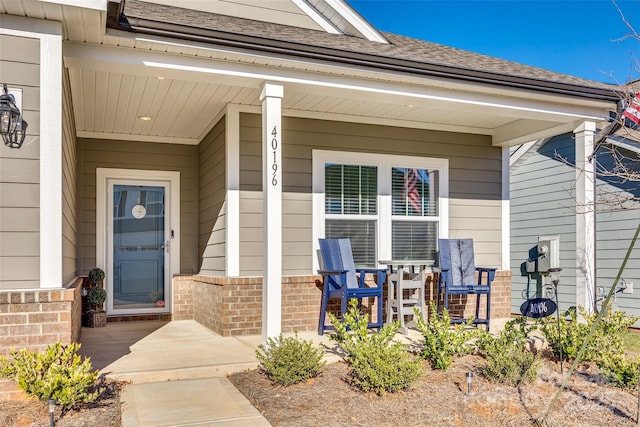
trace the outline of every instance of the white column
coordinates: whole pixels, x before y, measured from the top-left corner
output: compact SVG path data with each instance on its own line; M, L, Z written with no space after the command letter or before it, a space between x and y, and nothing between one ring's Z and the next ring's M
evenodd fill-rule
M263 269L263 283L262 332L263 338L279 336L281 329L282 248L282 154L281 102L283 95L283 86L277 84L265 83L260 98L262 105L263 181L264 246L263 255L264 262Z
M239 129L239 110L238 105L228 103L225 118L225 131L226 185L226 216L225 261L226 277L238 277L240 273L239 261L240 255L240 198L239 194L240 174L240 157L239 146L240 142Z
M62 253L62 167L62 77L62 30L60 26L57 34L41 34L40 39L40 195L40 288L58 288L63 286Z
M586 121L574 130L575 139L576 167L576 243L576 305L584 307L588 312L593 312L594 308L595 272L595 225L594 170L593 164L587 159L593 152L596 127L594 122Z
M502 242L502 255L501 270L510 270L510 187L510 151L508 147L502 147L502 204L501 208L502 222L502 234L501 238Z

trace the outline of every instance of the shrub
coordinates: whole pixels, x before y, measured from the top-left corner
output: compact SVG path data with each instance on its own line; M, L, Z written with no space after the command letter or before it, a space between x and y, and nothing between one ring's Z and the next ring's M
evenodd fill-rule
M542 365L539 355L527 348L528 334L537 327L528 325L525 316L507 322L504 329L495 337L487 333L480 338L478 345L479 350L487 362L481 369L483 375L498 382L514 386L531 382L535 380Z
M559 356L561 345L564 358L575 359L581 347L595 323L597 317L596 313L590 314L580 307L580 313L586 322L579 322L576 310L570 310L566 313L571 317L568 321L561 320L559 324L560 333L558 333L558 321L550 318L542 319L540 329L555 354ZM606 311L593 334L583 356L582 360L598 362L604 358L624 353L624 334L630 326L634 324L640 317L627 315L621 311L613 312L606 308L602 308Z
M430 308L430 313L432 313L428 322L424 321L419 311L415 309L416 324L425 341L422 353L423 358L430 361L433 369L447 370L453 361L453 357L466 354L473 350L473 345L469 342L480 334L477 329L468 329L474 319L470 319L464 324L457 324L452 327L450 317L447 309L444 309L441 315L437 315L437 306L431 301Z
M385 325L376 333L371 333L367 327L369 320L367 315L361 315L358 309L356 300L350 300L348 310L342 321L331 314L329 316L336 332L330 339L338 344L345 353L345 359L352 369L351 374L354 384L364 391L372 391L380 395L385 393L408 388L423 372L421 361L410 354L406 346L399 342L392 341L399 328L399 322Z
M624 354L619 354L605 358L597 363L604 377L613 384L618 387L623 388L632 389L636 387L638 383L640 364L638 360L631 358Z
M102 283L105 277L105 272L101 269L96 267L96 268L91 269L88 274L89 281L95 285L96 284Z
M267 338L267 345L260 345L256 351L256 356L261 363L261 367L269 378L280 385L287 386L308 380L320 374L325 363L322 359L324 354L321 349L313 347L312 341L308 341L299 339L296 331L295 337L283 337L281 333L278 338Z
M69 409L79 402L93 402L103 389L91 391L98 377L98 372L93 370L89 358L82 359L76 352L81 346L77 342L66 345L59 343L48 346L44 352L32 352L25 349L11 351L10 356L11 360L0 356L0 376L17 382L20 389L29 395L37 398L42 401L53 399L64 408Z
M96 286L88 288L86 298L87 303L95 310L99 310L106 299L107 293L105 289L99 286Z

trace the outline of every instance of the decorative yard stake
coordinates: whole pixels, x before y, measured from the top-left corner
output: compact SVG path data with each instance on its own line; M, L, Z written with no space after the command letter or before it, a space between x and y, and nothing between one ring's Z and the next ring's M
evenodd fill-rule
M553 408L561 393L565 388L569 378L570 378L578 364L582 359L584 352L604 314L605 310L601 310L597 315L595 320L578 353L572 365L559 388L555 394L546 411L542 419L537 422L541 425L546 425L547 418ZM621 265L617 275L602 305L606 307L615 292L617 284L620 282L621 277L636 241L640 233L640 224L639 224L631 241L629 247Z

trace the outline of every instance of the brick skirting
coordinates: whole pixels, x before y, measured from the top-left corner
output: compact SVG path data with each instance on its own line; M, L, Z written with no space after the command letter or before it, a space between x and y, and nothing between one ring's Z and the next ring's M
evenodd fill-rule
M25 348L34 351L44 350L47 346L59 341L65 344L79 341L81 330L81 319L82 301L80 292L82 279L77 279L70 287L62 289L48 289L26 290L0 291L0 355L8 356L12 348L19 349ZM11 399L21 394L12 382L0 380L0 400Z
M262 323L262 277L252 277L228 278L197 275L180 275L173 278L173 319L180 320L193 319L223 336L260 334ZM321 299L322 285L321 276L291 276L283 277L282 286L282 332L317 331ZM492 319L509 318L511 314L511 271L498 271L492 286ZM475 314L475 296L452 296L450 300L451 315L457 317ZM427 279L425 296L428 301L436 299L437 293L436 279L432 276ZM363 310L375 318L377 300L364 303ZM339 315L339 300L332 300L329 307L332 312ZM383 295L387 295L386 288Z

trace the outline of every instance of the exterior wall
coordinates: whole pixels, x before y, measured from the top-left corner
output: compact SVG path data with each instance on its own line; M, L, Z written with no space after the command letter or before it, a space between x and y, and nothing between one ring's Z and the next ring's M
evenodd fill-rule
M638 225L638 204L626 203L623 209L619 203L605 202L602 195L623 190L628 197L632 196L638 198L640 194L640 187L637 182L623 182L618 178L613 178L605 183L604 178L598 181L598 208L596 212L596 303L598 309L614 282ZM629 315L640 316L640 243L636 242L635 246L626 265L621 277L626 283L633 282L633 293L616 293L612 301L614 309L625 311ZM598 152L597 162L611 169L610 155L605 148ZM638 161L636 153L621 153L625 155L634 163ZM619 289L622 283L618 282L614 285ZM640 326L638 321L635 326Z
M63 203L62 210L62 256L63 284L68 283L76 277L77 261L78 234L77 229L78 222L77 213L77 189L76 170L77 166L76 159L77 155L76 151L75 128L72 109L68 73L64 72L63 77L63 94L62 153L62 199Z
M262 326L262 279L258 277L230 278L195 275L174 276L174 310L173 319L178 320L193 319L223 336L260 334ZM282 278L282 332L309 331L317 330L319 317L322 289L322 276L290 276ZM510 271L498 271L492 286L492 296L491 307L493 319L508 318L510 314L511 276ZM450 302L451 315L468 317L475 313L475 296L462 297L452 296ZM427 303L437 298L437 278L431 275L427 278L425 296ZM329 310L338 316L340 308L339 300L335 299L330 302ZM375 313L377 301L372 301L371 305L364 304L363 311L370 314ZM481 300L481 314L484 315L485 300ZM387 295L386 288L383 295ZM386 320L386 311L383 316Z
M558 235L560 239L560 266L562 270L558 289L559 309L563 311L576 305L576 221L575 200L572 189L575 185L575 172L572 167L564 163L556 156L556 152L570 162L574 162L574 141L571 134L565 134L553 138L536 149L531 155L522 158L512 167L510 188L511 202L511 261L513 277L512 282L512 312L520 313L520 305L524 302L523 293L527 286L527 275L521 271L521 266L528 257L530 249L537 245L538 237L546 235ZM537 282L533 279L530 290L536 289Z
M199 173L198 178L198 240L199 270L202 275L225 276L226 236L226 214L225 203L226 189L225 180L226 172L225 167L226 163L225 156L225 120L223 117L198 146Z
M39 216L40 196L40 137L39 115L40 105L40 43L39 39L0 35L0 82L7 83L9 87L22 87L22 110L29 127L24 144L20 150L10 149L0 143L0 290L19 289L34 289L40 287L40 220Z
M485 136L306 119L283 117L283 275L304 275L312 272L312 149L343 150L373 153L408 155L441 158L446 157L450 159L449 208L449 237L473 237L478 265L499 267L502 263L501 254L501 149L491 146L491 139ZM240 271L242 276L258 276L262 274L262 219L261 120L259 115L241 113L240 146L240 204L241 244Z
M26 348L33 351L41 351L54 342L71 343L79 340L81 327L81 301L80 292L82 279L77 279L69 288L51 290L47 289L0 291L0 355L8 355L11 348Z
M596 247L597 269L597 279L596 287L602 289L597 295L597 307L598 309L614 282L632 239L638 225L638 210L618 210L613 212L598 212L596 218L596 229L597 243ZM617 293L613 299L613 308L625 311L628 315L640 316L640 253L638 252L640 245L636 242L635 248L632 252L623 272L622 277L625 281L633 283L633 294ZM616 288L620 288L621 283L616 283ZM635 325L640 327L640 321Z
M79 274L86 275L88 271L96 265L96 167L112 168L179 171L181 186L180 193L181 205L180 210L181 252L180 269L182 273L194 273L198 271L197 237L198 231L198 178L197 147L193 146L108 140L78 139L78 160L79 214L81 242L79 250Z

